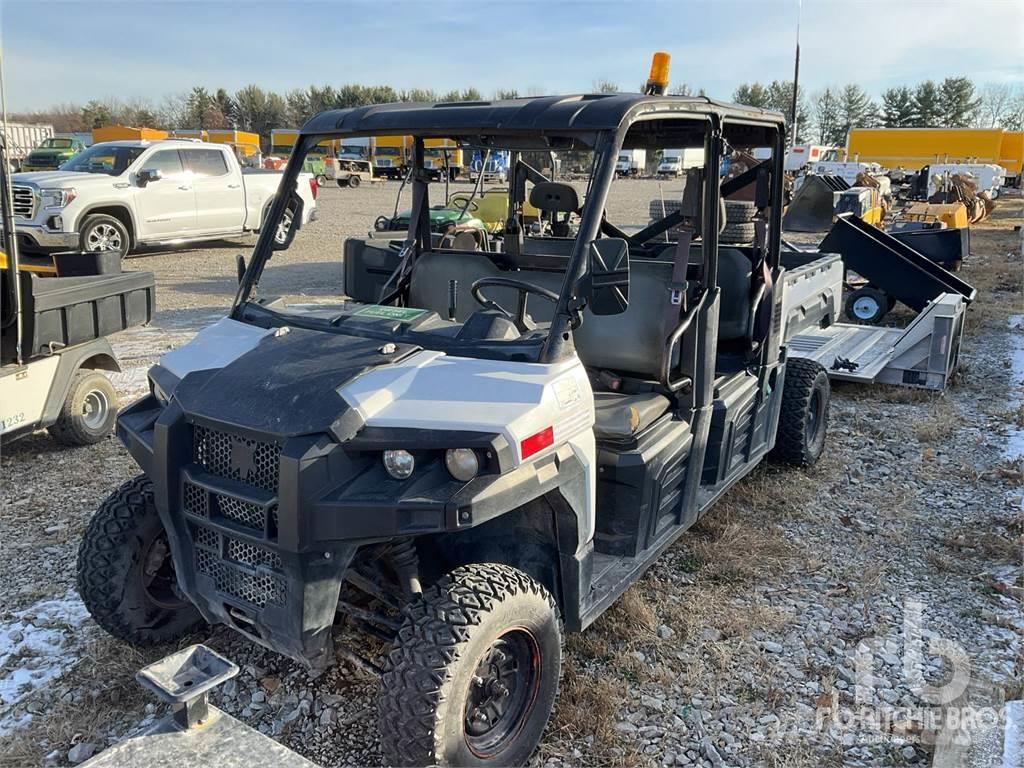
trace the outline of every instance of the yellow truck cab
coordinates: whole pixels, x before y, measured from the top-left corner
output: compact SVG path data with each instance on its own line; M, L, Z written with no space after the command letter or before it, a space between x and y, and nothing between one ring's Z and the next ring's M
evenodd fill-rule
M378 177L382 176L392 179L401 179L408 165L408 161L413 139L409 136L377 136L372 154L373 173Z
M463 164L463 155L462 151L455 142L449 139L425 139L424 144L424 165L432 179L438 179L443 178L443 173L447 170L449 178L453 180L458 177L461 172Z

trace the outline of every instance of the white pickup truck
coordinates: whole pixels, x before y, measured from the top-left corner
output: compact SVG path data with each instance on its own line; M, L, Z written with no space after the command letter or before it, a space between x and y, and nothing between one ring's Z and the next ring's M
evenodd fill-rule
M29 250L115 250L124 255L139 247L225 238L251 231L258 231L278 190L283 171L241 168L230 146L186 140L155 141L119 141L94 144L54 171L15 174L12 180L16 231L21 245ZM303 203L300 227L316 216L316 185L311 174L301 174L297 191ZM289 220L284 220L277 235L283 242L294 234Z

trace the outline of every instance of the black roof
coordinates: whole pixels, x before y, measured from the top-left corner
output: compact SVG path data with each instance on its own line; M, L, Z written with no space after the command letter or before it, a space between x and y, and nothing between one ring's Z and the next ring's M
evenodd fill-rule
M764 125L782 126L784 120L781 113L715 101L705 97L649 96L638 94L582 94L576 95L546 96L493 101L437 103L394 103L325 111L310 118L300 131L305 135L331 134L335 135L412 134L423 136L484 135L526 133L566 134L613 130L643 114L653 112L689 112L697 114L712 114Z

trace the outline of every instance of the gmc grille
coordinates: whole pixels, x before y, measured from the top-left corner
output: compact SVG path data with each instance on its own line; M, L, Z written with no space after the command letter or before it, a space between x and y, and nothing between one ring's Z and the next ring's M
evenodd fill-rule
M16 185L12 187L13 201L13 213L17 217L31 220L35 214L35 195L30 187L20 186Z
M211 474L216 476L240 481L268 491L276 492L278 485L278 476L281 448L278 443L258 441L196 425L194 429L194 453L193 460Z

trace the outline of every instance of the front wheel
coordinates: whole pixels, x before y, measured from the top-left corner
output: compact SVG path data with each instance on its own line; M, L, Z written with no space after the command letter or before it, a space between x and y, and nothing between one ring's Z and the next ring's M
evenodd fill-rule
M462 566L443 578L405 609L405 617L386 665L378 707L380 738L385 764L397 766L512 766L524 764L535 750L550 715L557 692L561 666L562 634L557 607L545 588L522 572L502 564L488 563Z
M348 183L349 187L353 188L357 188L360 184L360 176L354 175L349 178Z
M104 214L94 214L86 217L82 223L79 238L79 244L80 250L93 252L112 251L119 253L122 257L126 255L130 248L130 236L127 228L123 222L112 216Z
M827 432L830 397L830 385L827 373L821 365L813 361L800 358L787 359L779 420L773 457L782 462L799 466L810 466L816 463L823 453Z
M140 475L122 485L101 504L89 523L79 549L77 564L77 587L82 600L93 619L109 634L134 646L151 646L175 641L201 626L203 622L198 611L179 591L167 536L154 505L152 482L144 475Z
M56 421L48 430L53 438L64 445L81 446L98 443L112 432L116 420L118 401L114 388L103 374L88 370L79 370L74 375L69 391Z

